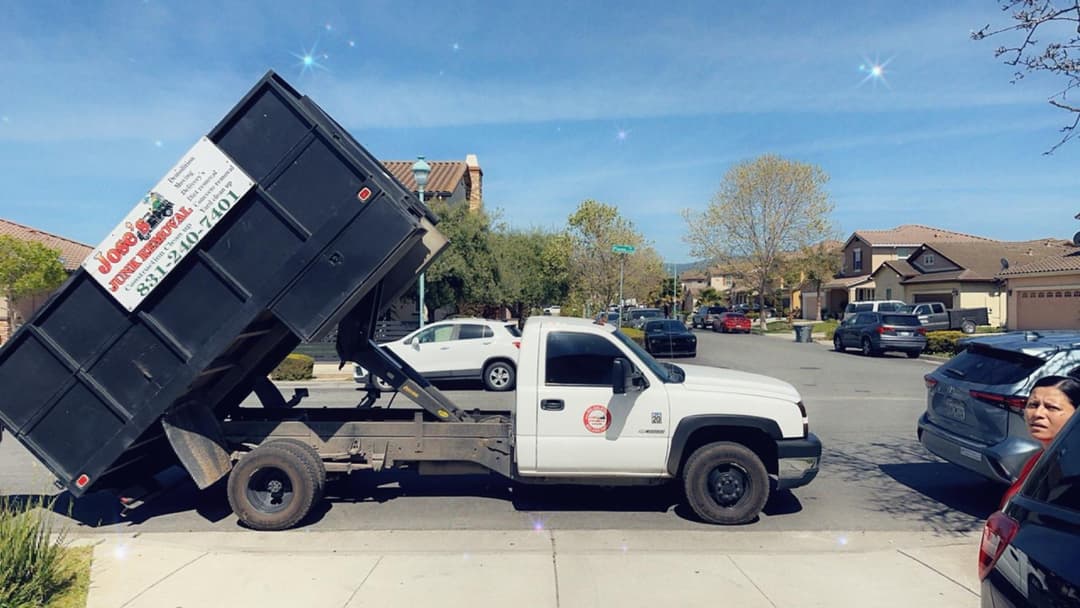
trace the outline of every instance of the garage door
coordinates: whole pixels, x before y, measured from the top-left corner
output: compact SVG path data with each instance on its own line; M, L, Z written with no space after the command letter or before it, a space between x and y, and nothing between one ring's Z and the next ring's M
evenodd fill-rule
M919 304L919 303L942 302L948 310L953 307L953 295L950 293L945 293L935 294L932 293L928 294L914 294L914 303Z
M1080 290L1047 290L1043 291L1018 291L1017 306L1017 329L1080 329Z

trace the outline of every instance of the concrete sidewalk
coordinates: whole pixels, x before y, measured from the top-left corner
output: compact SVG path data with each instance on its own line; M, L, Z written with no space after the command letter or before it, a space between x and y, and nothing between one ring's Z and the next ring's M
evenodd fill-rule
M976 567L978 534L942 535L905 532L834 533L830 532L658 531L445 531L165 533L82 537L76 542L95 544L88 608L200 608L213 606L252 607L358 608L366 606L513 607L678 606L801 607L890 606L951 607L978 606Z

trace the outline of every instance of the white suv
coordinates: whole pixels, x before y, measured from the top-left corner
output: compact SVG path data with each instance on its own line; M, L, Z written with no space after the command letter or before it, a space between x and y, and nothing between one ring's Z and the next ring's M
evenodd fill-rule
M463 318L442 321L425 326L398 340L379 345L392 352L415 369L429 380L480 379L489 391L507 391L514 388L516 381L516 368L520 346L520 332L516 323L508 323L476 318ZM357 365L355 378L359 382L367 382L367 372ZM385 389L386 385L378 381L379 388Z

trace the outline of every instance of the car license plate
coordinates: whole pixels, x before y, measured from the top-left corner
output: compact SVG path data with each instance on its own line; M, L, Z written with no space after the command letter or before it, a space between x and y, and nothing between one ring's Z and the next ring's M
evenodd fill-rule
M909 336L913 335L912 332L908 331L899 331L898 334L900 336Z
M943 415L958 421L965 421L966 417L966 413L962 404L955 402L946 402L942 410Z

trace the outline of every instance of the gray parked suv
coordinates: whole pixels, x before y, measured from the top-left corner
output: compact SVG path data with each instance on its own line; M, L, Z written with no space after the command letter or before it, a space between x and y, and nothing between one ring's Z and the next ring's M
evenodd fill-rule
M918 420L918 439L929 451L946 460L1001 483L1012 483L1039 445L1030 438L1023 417L1024 404L1033 384L1042 377L1052 375L1080 376L1080 332L1014 332L1007 334L965 340L965 351L925 376L928 409Z
M875 356L886 351L896 351L903 352L910 358L918 358L927 345L926 332L915 315L903 313L859 312L843 321L834 331L833 343L835 351L842 352L851 347L859 348L864 356Z

